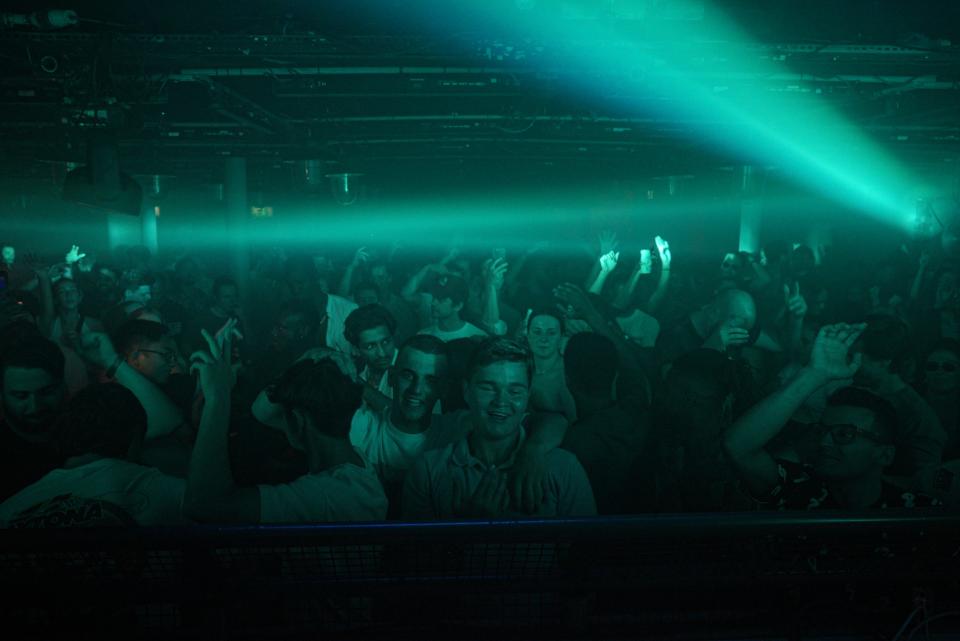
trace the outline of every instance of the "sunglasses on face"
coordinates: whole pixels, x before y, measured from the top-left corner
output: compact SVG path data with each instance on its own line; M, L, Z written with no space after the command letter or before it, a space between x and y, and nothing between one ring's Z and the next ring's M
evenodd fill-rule
M927 372L941 371L948 373L955 373L958 368L958 364L951 362L941 362L931 361L926 363L925 368Z
M854 425L845 424L831 425L826 425L822 423L817 423L816 427L821 437L829 432L831 438L836 445L844 445L852 443L858 436L862 436L879 444L884 444L879 435L873 432L862 429Z

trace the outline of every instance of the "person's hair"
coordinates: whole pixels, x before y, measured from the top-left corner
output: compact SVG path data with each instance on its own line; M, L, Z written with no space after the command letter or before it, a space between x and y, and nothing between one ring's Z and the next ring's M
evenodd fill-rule
M528 383L532 381L534 363L532 353L527 345L514 340L500 337L490 337L480 343L468 361L464 379L468 381L481 369L495 363L502 362L515 362L524 365L526 370Z
M414 349L421 352L438 356L449 357L449 351L448 344L435 336L424 334L418 334L410 337L403 342L399 348L401 352L406 349Z
M907 351L909 347L909 330L906 324L895 316L887 314L871 314L865 318L867 326L857 342L858 349L864 354L877 360L897 362Z
M583 332L571 336L565 348L563 357L565 376L575 390L592 397L610 397L613 392L613 384L620 366L620 359L614 343L607 337L591 332Z
M57 280L52 286L52 290L55 294L64 284L72 284L76 286L78 290L82 291L78 282L72 278L64 277Z
M941 338L926 351L925 358L938 351L950 352L960 360L960 341L950 338Z
M229 287L239 288L235 280L226 276L220 276L214 280L211 291L214 298L218 298L222 288Z
M60 453L65 457L93 454L113 458L126 459L132 444L147 433L147 413L134 394L124 387L115 383L101 383L87 386L68 401L63 412L56 421L53 429L54 441Z
M535 318L542 316L548 316L558 320L561 334L565 331L565 325L563 315L555 309L547 307L533 309L524 329L529 333L530 325Z
M883 398L872 392L863 388L849 386L839 389L829 396L827 400L827 407L855 407L869 410L874 418L874 429L878 435L881 442L885 444L895 444L898 424L898 416L896 410L892 404Z
M124 323L114 332L112 339L114 346L122 355L127 356L138 349L144 343L160 341L169 335L169 330L165 325L153 321L134 319Z
M270 401L282 405L289 416L296 409L307 414L315 427L325 435L336 438L348 438L353 415L362 405L363 387L342 373L338 366L331 359L323 359L316 362L309 360L300 361L285 371L269 393Z
M278 318L284 318L288 316L298 315L303 317L308 327L315 329L319 327L321 319L320 315L315 306L310 301L302 300L292 300L283 304L280 308L280 312Z
M361 333L379 327L385 327L391 336L395 334L397 324L392 314L385 308L377 303L360 307L352 311L346 318L344 322L344 336L349 343L355 347L359 347L359 338Z
M359 280L354 283L350 292L355 295L359 292L365 290L372 291L379 296L381 293L378 286L373 282L369 280Z
M467 283L461 276L452 274L441 277L441 281L433 286L430 291L437 300L451 299L452 303L455 305L465 304L469 296L469 287Z
M42 369L57 381L62 382L65 377L65 357L59 346L55 343L40 336L27 336L24 340L8 345L0 355L0 384L8 368L34 369Z

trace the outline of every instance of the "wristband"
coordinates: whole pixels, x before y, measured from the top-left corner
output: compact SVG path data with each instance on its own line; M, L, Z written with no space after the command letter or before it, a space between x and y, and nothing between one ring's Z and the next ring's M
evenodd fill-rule
M106 371L106 377L109 379L113 379L115 376L119 367L123 364L124 360L123 356L118 355L116 359L110 367Z

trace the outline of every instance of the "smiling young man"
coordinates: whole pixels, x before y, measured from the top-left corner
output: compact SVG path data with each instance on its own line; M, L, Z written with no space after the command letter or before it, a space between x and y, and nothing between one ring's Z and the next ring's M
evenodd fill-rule
M760 402L735 422L725 434L724 446L750 494L761 503L781 509L806 509L839 508L849 510L925 506L934 502L927 497L905 491L885 481L882 473L894 460L896 449L894 442L897 426L897 411L884 399L865 389L845 387L833 393L818 424L812 425L819 442L813 457L803 465L776 459L765 449L807 397L830 381L851 379L861 366L862 354L848 355L866 326L839 324L822 328L815 341L809 365L803 369L784 387Z
M414 464L406 478L402 503L403 516L412 519L431 519L457 517L489 518L523 514L509 490L509 477L528 436L523 424L527 414L533 363L531 352L526 346L508 339L490 338L480 345L468 365L464 390L471 430L467 435L440 449L428 451ZM571 453L558 449L550 449L542 459L545 470L543 496L533 513L537 516L587 516L597 514L594 498L585 472Z

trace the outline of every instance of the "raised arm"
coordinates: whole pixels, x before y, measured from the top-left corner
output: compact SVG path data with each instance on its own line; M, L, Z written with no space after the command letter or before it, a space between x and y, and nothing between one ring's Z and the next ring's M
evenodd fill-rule
M508 268L508 264L504 258L487 259L483 266L484 291L483 296L483 312L481 321L485 330L494 335L505 335L507 329L505 323L501 320L499 306L499 292L503 285Z
M345 298L350 298L352 290L354 276L356 271L360 266L368 261L370 257L369 253L365 247L361 247L356 252L350 263L347 267L339 284L337 294Z
M661 269L657 287L646 304L646 311L653 315L659 308L668 293L671 275L672 259L672 251L668 242L660 236L655 236L655 242L661 262Z
M84 359L96 366L106 370L107 376L115 378L116 382L130 390L145 409L148 421L146 439L157 438L171 433L184 423L184 418L177 407L160 388L128 364L115 350L108 336L102 333L93 332L81 335L79 353Z
M193 450L183 503L184 516L202 522L231 523L257 523L260 519L260 496L258 488L241 488L236 485L231 469L228 450L228 435L231 391L234 380L231 358L231 342L229 332L221 344L204 330L203 335L210 351L195 352L191 357L191 370L198 372L205 401L196 443ZM235 329L235 320L231 322L228 332Z
M816 339L809 365L799 371L787 385L764 399L749 410L728 429L724 437L724 447L747 488L756 497L768 496L779 482L777 462L764 447L777 435L803 403L814 391L831 381L852 378L860 366L860 354L849 357L849 350L866 326L839 324L822 327Z

